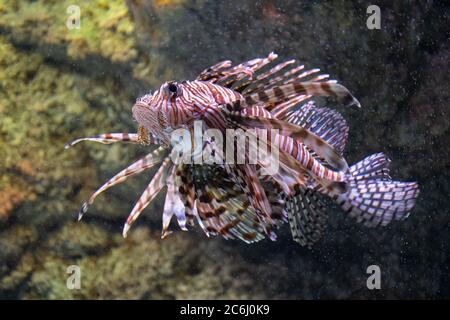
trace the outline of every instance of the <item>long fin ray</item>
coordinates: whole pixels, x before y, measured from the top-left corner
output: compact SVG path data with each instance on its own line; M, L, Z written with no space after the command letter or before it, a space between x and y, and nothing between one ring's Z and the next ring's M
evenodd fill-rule
M248 105L252 105L260 103L267 104L273 104L283 102L293 95L329 96L335 97L342 104L350 106L354 105L360 108L360 104L356 98L343 86L337 83L331 81L323 82L313 82L295 82L275 87L246 96L245 100Z
M145 209L161 190L166 184L166 180L169 173L173 164L169 156L163 162L163 163L153 177L151 181L132 210L128 217L123 229L123 237L126 237L128 231L131 226L136 220L144 209Z
M138 135L135 133L109 133L105 134L101 134L91 137L80 138L73 141L67 144L66 144L64 148L67 149L83 141L92 141L104 144L109 144L117 142L139 143L138 139Z
M257 128L270 130L271 129L278 129L280 135L289 136L300 141L315 152L333 167L345 172L348 170L348 165L344 158L339 153L339 152L324 140L309 130L285 121L275 119L261 118L250 116L244 116L237 113L233 113L228 116L236 122L251 128Z
M158 163L162 161L167 151L163 148L159 147L151 153L126 168L118 173L104 184L95 192L91 195L88 201L83 204L78 216L79 221L87 211L90 205L92 205L96 197L105 191L112 187L125 181L130 177L140 173L152 167Z

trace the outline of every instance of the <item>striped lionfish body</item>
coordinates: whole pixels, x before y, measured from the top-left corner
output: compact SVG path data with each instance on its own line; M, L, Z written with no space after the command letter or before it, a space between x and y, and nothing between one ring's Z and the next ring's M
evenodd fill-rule
M339 113L326 107L317 107L311 99L316 96L331 96L343 104L360 107L359 103L346 88L324 75L319 75L319 69L305 70L303 65L297 66L293 60L277 64L271 63L278 56L272 53L268 57L251 60L235 66L229 61L223 61L203 71L194 81L166 82L152 94L147 94L137 99L132 111L139 128L136 134L116 133L75 140L69 146L86 139L107 144L120 141L159 145L154 151L117 174L97 190L83 205L79 215L79 220L99 194L113 186L158 164L159 168L127 219L123 232L124 237L140 214L163 188L167 189L162 218L162 237L168 236L171 219L175 216L179 226L183 231L197 222L208 236L220 234L227 239L237 238L250 243L266 238L276 239L275 231L284 221L289 223L294 240L309 247L319 240L325 229L327 221L326 203L330 200L338 203L347 214L368 226L384 226L395 220L405 219L413 207L418 194L418 183L393 181L389 175L389 159L382 153L375 154L349 167L343 155L348 139L348 125ZM200 123L201 132L212 130L224 135L231 129L238 130L263 141L268 149L253 164L248 161L254 142L240 143L237 135L225 146L214 139L205 139L193 144L203 153L224 155L231 145L233 159L242 155L244 162L215 162L206 164L195 162L196 152L189 155L191 162L175 162L173 156L175 150L174 133L183 130L194 134L196 123ZM279 163L277 171L269 174L263 172L273 160ZM277 150L277 158L273 158L273 150Z

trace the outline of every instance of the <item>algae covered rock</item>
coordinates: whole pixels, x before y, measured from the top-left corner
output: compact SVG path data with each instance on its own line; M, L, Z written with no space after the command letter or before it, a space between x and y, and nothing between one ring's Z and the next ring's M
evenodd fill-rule
M0 233L0 262L1 260L0 269L0 276L8 272L20 258L22 254L34 244L38 239L38 234L37 230L28 227L20 226L14 226Z
M8 1L0 7L1 18L0 25L14 36L23 40L51 44L63 44L67 46L68 56L76 58L83 58L91 54L99 54L104 57L119 62L128 61L136 57L133 34L134 26L131 20L124 2L119 0L113 1L79 1L75 3L71 1L22 1ZM79 20L79 27L69 27L73 19Z
M92 255L98 255L114 245L114 234L109 232L104 229L91 224L71 222L64 225L60 230L50 237L43 247L46 251L68 259L74 259L85 256Z
M194 243L186 234L181 234L171 237L170 241L161 241L157 235L145 228L136 228L126 240L117 241L115 246L104 252L79 258L67 256L67 252L42 251L36 254L39 263L38 269L32 274L25 297L30 298L69 299L75 298L124 299L168 299L181 298L202 299L232 297L247 297L246 293L240 291L241 284L233 280L231 273L234 268L232 264L222 263L205 263L202 253L207 251L207 245L201 245L193 250ZM77 265L80 270L80 289L71 290L65 285L70 274L66 272L69 265ZM62 237L66 231L62 231L56 238ZM54 240L50 240L53 246Z
M2 68L0 75L0 115L2 119L0 148L2 152L2 162L0 180L0 196L9 200L1 203L1 211L4 218L15 207L24 204L20 216L29 223L41 223L57 213L65 213L69 210L76 211L76 207L67 200L77 194L81 186L94 189L101 181L96 180L96 167L84 165L89 156L87 152L77 153L64 150L64 145L75 137L97 134L99 126L104 130L114 130L115 126L125 128L126 124L118 123L115 116L129 104L127 97L112 96L115 86L114 81L106 80L101 84L76 74L72 74L47 64L40 54L27 54L17 49L3 37L0 37L0 64ZM121 149L116 148L106 149L95 145L90 150L93 159L107 159L103 163L115 160L126 162L129 158L125 147ZM31 201L36 204L31 208L26 205Z

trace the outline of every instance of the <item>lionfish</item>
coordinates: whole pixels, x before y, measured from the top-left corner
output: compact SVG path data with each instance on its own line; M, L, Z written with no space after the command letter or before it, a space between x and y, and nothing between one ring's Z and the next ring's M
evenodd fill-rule
M220 234L227 239L237 238L247 243L257 242L265 238L276 240L275 230L284 222L288 222L294 240L301 245L310 247L320 239L326 227L328 215L326 209L328 200L334 201L350 216L369 227L385 226L394 220L403 220L409 216L419 192L417 183L393 181L389 175L389 159L382 153L374 154L349 167L343 155L347 142L349 128L341 114L329 108L316 106L312 98L318 96L331 96L343 105L361 107L357 99L344 87L318 69L305 70L303 65L296 65L294 60L274 64L277 54L271 53L265 58L258 58L236 65L227 59L206 69L193 81L166 82L156 91L138 98L131 111L139 126L136 133L108 133L72 141L66 148L85 140L103 143L126 142L158 146L155 150L117 174L98 189L83 205L79 213L79 221L99 194L131 177L157 165L161 164L128 217L123 229L123 237L140 214L163 188L167 187L162 219L162 239L170 234L169 225L174 214L180 228L184 230L198 223L207 236ZM269 129L277 133L266 138L268 148L279 148L279 167L276 173L269 175L261 172L271 160L270 155L256 163L215 163L211 164L175 163L170 155L174 147L170 134L181 128L192 131L194 121L201 121L203 130L212 128L224 133L228 129L255 130L257 136L265 136ZM224 151L215 147L212 139L202 144L201 149ZM234 141L235 153L248 154L241 144Z

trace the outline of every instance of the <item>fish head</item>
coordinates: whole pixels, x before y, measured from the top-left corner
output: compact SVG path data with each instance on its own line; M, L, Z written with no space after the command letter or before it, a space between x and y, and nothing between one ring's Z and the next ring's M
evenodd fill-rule
M142 126L147 129L153 140L163 145L168 145L170 142L170 133L177 129L184 127L191 120L188 112L184 112L189 109L189 101L183 98L183 89L184 85L175 81L169 81L162 84L160 88L153 93L148 93L138 98L133 106L132 111L134 119Z

